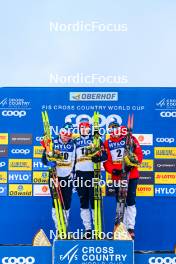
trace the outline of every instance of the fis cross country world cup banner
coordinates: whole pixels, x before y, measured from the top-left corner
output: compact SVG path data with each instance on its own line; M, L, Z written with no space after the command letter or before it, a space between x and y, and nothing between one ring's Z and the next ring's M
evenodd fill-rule
M137 189L137 206L138 212L137 216L135 249L172 249L175 237L172 228L176 220L175 212L176 182L176 138L175 134L176 128L176 89L172 88L58 88L0 88L0 205L0 226L5 226L1 231L1 243L30 243L35 233L42 227L52 241L52 231L54 227L51 217L51 210L52 204L49 187L48 167L41 162L43 150L40 142L44 134L41 111L47 111L50 121L52 137L56 136L62 126L69 119L76 128L84 115L92 122L94 111L98 111L100 115L100 128L107 129L110 122L114 117L120 125L127 125L128 114L134 114L134 128L133 133L141 145L143 153L143 161L139 168L140 178ZM103 190L103 199L105 215L104 219L106 231L112 231L115 212L115 199L111 187L105 186ZM71 212L70 231L81 227L81 220L76 217L79 213L79 200L75 189L74 191ZM110 181L110 176L102 169L102 177L106 182ZM166 230L165 239L161 241L161 230ZM108 135L104 134L102 140L106 139ZM16 226L15 231L12 225Z

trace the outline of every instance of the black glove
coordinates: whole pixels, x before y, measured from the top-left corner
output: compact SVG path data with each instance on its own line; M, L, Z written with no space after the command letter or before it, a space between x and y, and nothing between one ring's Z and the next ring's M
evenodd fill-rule
M125 168L125 172L127 172L127 173L131 171L131 169L135 168L132 166L127 166L126 164Z
M91 158L92 160L92 162L97 163L101 162L101 157L96 155Z
M112 172L112 173L114 176L118 176L122 174L122 170L113 169Z

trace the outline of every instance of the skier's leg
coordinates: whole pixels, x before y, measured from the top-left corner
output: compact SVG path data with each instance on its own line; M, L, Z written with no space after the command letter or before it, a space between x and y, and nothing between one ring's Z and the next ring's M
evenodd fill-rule
M127 227L133 239L134 239L135 219L136 221L136 191L137 187L138 179L130 179L129 182L127 198L126 203L127 204L126 213Z

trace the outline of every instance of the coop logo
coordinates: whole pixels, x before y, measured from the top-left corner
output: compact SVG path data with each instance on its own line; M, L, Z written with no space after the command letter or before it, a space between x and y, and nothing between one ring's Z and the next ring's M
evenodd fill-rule
M21 118L25 116L26 116L26 111L20 111L16 110L16 111L9 110L5 110L3 111L2 112L2 116L7 117L16 117Z
M0 184L0 196L7 196L7 185L5 184Z
M172 111L166 111L168 112L162 111L160 114L161 117L164 118L176 118L176 111L170 112Z
M6 162L0 162L0 168L2 168L6 166Z
M78 255L76 254L79 249L78 246L78 244L72 248L64 255L60 255L60 261L64 262L62 261L67 260L68 262L68 264L69 264L74 260L78 260Z
M116 92L70 92L70 101L100 101L117 101L118 99L118 93Z
M150 258L149 259L149 264L176 264L176 257L152 257Z
M156 138L156 142L161 143L167 143L171 144L171 143L175 142L175 139L173 138Z
M149 150L142 150L143 155L146 156L150 155L151 153L151 151Z
M4 257L2 260L2 264L34 264L35 262L35 258L30 256L28 257Z
M22 154L26 155L30 153L30 149L12 149L11 152L13 154Z

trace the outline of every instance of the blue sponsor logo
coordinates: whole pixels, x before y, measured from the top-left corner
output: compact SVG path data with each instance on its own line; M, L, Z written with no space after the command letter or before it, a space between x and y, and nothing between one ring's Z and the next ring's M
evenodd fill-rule
M176 197L176 185L155 185L155 196L161 196L172 197Z
M35 171L39 171L43 170L46 171L48 170L48 166L43 165L43 162L42 164L41 159L33 159L33 170Z
M27 146L15 145L16 146L11 146L9 149L9 157L17 158L20 157L26 158L27 157L32 157L33 153L32 151L32 147L31 146Z
M0 196L7 196L7 185L5 184L0 184Z
M8 182L11 183L31 183L32 181L32 173L30 172L26 172L28 171L24 172L14 171L10 171L8 174Z
M0 171L7 171L8 169L8 159L6 158L1 158L0 161Z
M106 264L110 263L127 264L134 264L133 241L112 241L114 240L108 241L96 241L90 240L88 244L87 241L76 240L68 241L61 240L63 241L56 241L54 244L54 264L68 264L81 263L79 264L88 263L102 263Z

